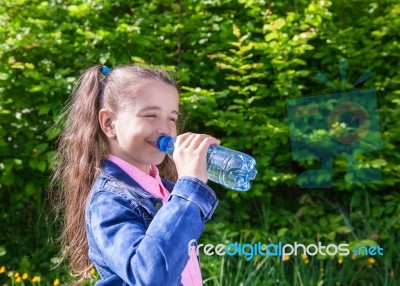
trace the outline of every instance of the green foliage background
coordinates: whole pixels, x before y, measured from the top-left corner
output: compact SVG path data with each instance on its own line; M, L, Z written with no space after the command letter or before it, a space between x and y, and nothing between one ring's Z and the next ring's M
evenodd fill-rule
M385 256L377 257L374 263L366 257L346 258L339 264L337 258L317 256L304 259L293 257L283 263L279 259L256 257L249 262L242 257L202 257L202 272L207 285L332 285L336 283L343 285L394 285L400 279L399 246L395 241L399 236L400 196L398 192L400 179L400 156L396 148L400 142L400 71L397 66L400 58L400 4L396 0L362 1L249 0L227 1L221 0L137 1L50 1L0 0L0 143L0 267L42 276L43 285L59 277L64 282L68 277L66 268L48 271L58 260L55 240L58 230L53 223L46 198L56 132L50 131L81 70L96 63L111 65L141 61L175 70L182 83L181 104L188 118L184 131L208 133L220 138L223 145L253 155L256 159L259 172L251 190L246 193L229 191L211 183L220 198L220 205L201 239L201 243L258 242L349 243L351 247L362 245L382 245ZM332 189L302 189L297 186L297 176L304 170L319 167L316 160L297 162L292 160L285 99L332 93L329 88L314 79L318 71L322 71L335 85L340 86L338 59L348 58L347 80L352 83L368 68L375 76L358 88L375 88L377 93L383 147L381 151L362 155L360 164L381 168L382 180L377 184L350 183L345 180L347 163L345 155L334 158L334 184ZM0 281L11 281L4 275L0 274Z

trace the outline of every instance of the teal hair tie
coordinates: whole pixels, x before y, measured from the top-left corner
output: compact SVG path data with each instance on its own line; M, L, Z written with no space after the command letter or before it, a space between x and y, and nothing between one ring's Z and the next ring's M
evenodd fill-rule
M103 64L101 72L103 76L104 75L107 76L111 71L112 70L108 67L104 65Z

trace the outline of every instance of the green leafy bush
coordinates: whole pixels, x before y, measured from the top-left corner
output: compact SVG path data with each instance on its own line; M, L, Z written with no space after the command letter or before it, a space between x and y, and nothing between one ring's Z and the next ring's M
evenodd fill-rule
M7 269L0 277L1 283L11 283L5 272L17 271L43 277L41 282L52 284L58 277L62 283L68 279L67 269L50 270L57 262L58 249L55 239L59 231L46 198L54 145L59 131L52 127L80 71L95 63L114 65L134 61L143 61L173 69L181 79L181 96L182 108L188 116L184 130L211 134L221 139L222 145L248 153L256 158L259 172L251 190L245 193L229 191L211 183L220 197L220 205L201 239L204 243L221 241L227 238L259 241L348 242L353 245L368 241L385 246L384 256L371 263L366 259L345 258L340 264L337 258L328 259L312 258L307 265L300 256L279 263L273 259L259 260L248 263L234 258L204 257L203 262L203 276L209 285L252 285L286 284L290 285L370 283L388 285L394 284L400 271L395 238L399 236L400 196L396 193L400 178L400 156L396 150L400 137L399 62L400 48L398 40L400 5L395 0L372 2L366 5L364 1L236 1L115 1L14 1L0 2L0 91L0 265ZM302 171L320 166L317 160L293 161L292 157L285 103L286 99L333 93L314 78L319 70L330 78L333 84L340 86L338 59L347 58L349 63L347 78L351 83L368 68L375 75L359 89L374 88L377 93L383 147L381 151L363 154L360 158L360 164L381 168L382 180L377 184L350 183L345 180L347 164L345 155L334 158L334 188L327 190L298 188L297 177Z

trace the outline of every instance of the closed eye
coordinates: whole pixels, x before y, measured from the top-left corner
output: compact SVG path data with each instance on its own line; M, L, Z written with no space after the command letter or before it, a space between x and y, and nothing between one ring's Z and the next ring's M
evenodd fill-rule
M148 115L144 115L144 117L151 118L157 118L157 114L146 114ZM175 118L169 118L171 121L176 122L179 120Z

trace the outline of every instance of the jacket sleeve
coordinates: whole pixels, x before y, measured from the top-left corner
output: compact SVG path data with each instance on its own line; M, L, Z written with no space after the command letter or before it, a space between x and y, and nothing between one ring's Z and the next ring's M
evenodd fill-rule
M189 242L193 239L197 240L203 232L205 222L210 219L218 203L216 196L212 189L199 179L192 177L181 177L176 183L168 201L156 214L146 231L139 213L137 209L132 209L128 200L120 195L108 192L100 191L93 197L88 210L89 225L106 264L113 272L130 285L175 285L187 263Z

